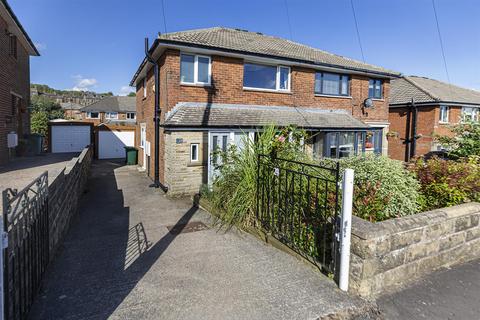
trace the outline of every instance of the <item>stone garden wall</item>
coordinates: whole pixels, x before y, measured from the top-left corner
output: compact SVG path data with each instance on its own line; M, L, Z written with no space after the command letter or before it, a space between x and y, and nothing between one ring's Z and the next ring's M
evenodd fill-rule
M49 188L48 206L49 208L49 230L50 258L54 258L54 253L60 244L69 228L71 220L76 214L79 200L84 191L90 169L91 162L93 157L93 149L90 147L84 149L78 157L72 159L54 180L50 183Z
M480 203L469 203L452 207L440 209L377 223L371 223L353 216L350 276L350 291L365 297L374 297L386 292L396 289L409 282L436 269L454 264L471 260L480 257Z

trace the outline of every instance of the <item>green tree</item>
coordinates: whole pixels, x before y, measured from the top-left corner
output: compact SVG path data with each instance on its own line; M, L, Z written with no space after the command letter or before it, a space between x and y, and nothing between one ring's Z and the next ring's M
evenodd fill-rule
M136 95L136 93L135 92L131 92L126 96L131 97L135 97Z
M465 122L452 126L451 130L455 135L451 137L447 136L440 136L435 139L442 144L448 151L449 157L453 159L464 158L470 156L480 156L480 122Z
M48 128L48 121L55 119L64 119L64 112L59 104L46 97L42 96L34 96L31 100L31 132L46 135Z

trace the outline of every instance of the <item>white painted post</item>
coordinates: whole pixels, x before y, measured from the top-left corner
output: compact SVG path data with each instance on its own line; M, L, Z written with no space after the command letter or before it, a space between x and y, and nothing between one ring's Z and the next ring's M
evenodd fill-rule
M349 281L350 252L351 232L352 214L353 192L354 170L350 169L346 169L343 174L342 191L342 214L341 219L340 242L340 263L339 286L341 290L348 291Z

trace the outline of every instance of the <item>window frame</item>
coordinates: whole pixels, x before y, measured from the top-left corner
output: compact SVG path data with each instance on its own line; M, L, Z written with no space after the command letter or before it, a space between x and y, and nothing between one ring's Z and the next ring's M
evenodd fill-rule
M17 59L18 57L18 40L16 35L10 34L9 37L9 55L14 58Z
M136 120L136 112L126 112L126 119L129 120ZM133 114L133 118L129 118L129 114L130 115Z
M199 160L199 143L191 143L190 146L190 162L198 162ZM194 154L193 150L195 146L196 151ZM194 156L195 154L195 158Z
M244 90L266 91L269 92L291 92L291 67L286 65L280 65L263 63L259 63L255 62L245 61L243 65L243 81L242 85ZM275 84L275 89L263 88L257 87L253 87L245 86L245 64L264 66L272 67L276 67ZM288 84L287 89L280 89L280 72L281 68L288 69Z
M94 111L88 111L87 114L87 119L100 119L100 112ZM92 117L91 115L92 113L96 113L97 115L97 117Z
M441 105L439 109L439 123L441 124L445 124L449 123L449 119L450 107L445 105ZM445 117L446 119L446 120L444 119Z
M346 74L327 72L320 71L316 71L314 77L314 94L317 95L321 96L350 97L350 79L351 79L350 75ZM321 74L320 83L320 90L323 91L323 79L325 74L338 75L339 77L339 92L338 94L326 93L316 91L316 88L317 74ZM347 80L347 92L346 94L342 94L343 84L343 80L344 76Z
M187 85L209 86L211 85L211 73L212 75L211 69L212 63L211 56L195 54L186 52L182 52L181 54L180 52L180 84ZM181 65L182 63L182 56L193 56L194 58L193 78L193 82L190 82L182 81ZM208 60L208 80L209 81L205 82L198 81L198 58L207 58Z
M472 119L468 121L477 122L479 121L480 109L480 107L472 106L462 106L461 121L464 122L468 122L465 119L465 113L466 115L465 109L471 109L472 113L470 113Z
M112 120L118 120L118 112L105 112L105 119ZM115 115L115 117L112 117L112 115Z
M146 77L144 78L143 79L143 85L142 83L143 89L143 98L146 98L147 96L147 81Z
M375 78L371 78L369 79L368 92L368 97L372 99L379 100L385 99L384 98L384 94L383 90L384 88L384 81L381 79ZM376 96L375 97L376 88L376 84L379 83L380 85L380 97ZM370 92L370 84L373 80L373 94L371 97Z

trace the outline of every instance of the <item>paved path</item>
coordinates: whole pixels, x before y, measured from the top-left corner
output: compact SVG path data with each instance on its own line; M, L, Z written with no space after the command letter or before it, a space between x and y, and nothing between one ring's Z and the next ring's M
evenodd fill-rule
M235 231L225 232L214 229L201 230L201 225L196 224L197 232L183 224L202 221L208 223L208 214L192 207L188 201L170 200L159 190L148 188L149 181L133 167L121 167L113 162L97 161L93 165L87 192L81 202L79 213L56 259L50 268L43 287L31 312L31 319L273 319L315 319L328 314L369 308L364 302L348 296L337 289L333 282L296 259L248 235ZM176 225L173 232L169 232L167 226Z
M418 281L413 285L401 291L391 295L380 298L377 302L386 319L390 320L397 319L404 319L415 320L420 319L451 320L475 320L480 319L480 260L476 260L462 265L452 267L451 269L444 269L434 273Z
M6 165L0 166L0 191L2 191L6 188L14 188L21 189L23 188L45 171L49 171L49 181L52 181L61 171L72 158L78 156L79 153L49 153L47 154L43 154L36 156L24 157L15 159Z

